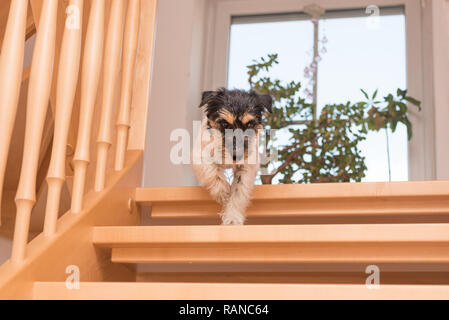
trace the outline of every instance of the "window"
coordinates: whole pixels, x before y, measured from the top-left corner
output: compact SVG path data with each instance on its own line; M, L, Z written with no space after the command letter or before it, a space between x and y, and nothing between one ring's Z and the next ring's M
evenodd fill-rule
M319 39L324 40L319 47L321 59L318 66L317 99L318 110L328 103L344 103L348 101L359 101L364 99L360 89L373 93L377 88L380 96L395 92L397 88L407 89L406 36L406 25L403 7L381 9L382 15L375 21L366 15L365 10L339 10L329 11L319 20ZM309 17L302 13L233 17L230 32L227 87L249 89L246 66L254 60L272 53L278 53L280 63L271 71L270 76L286 82L293 80L306 84L309 80L304 77L304 70L313 59L314 34L314 26ZM403 181L408 180L408 146L406 128L400 125L393 135L390 131L387 136L384 130L374 133L369 133L367 140L362 143L361 150L366 159L367 171L363 181L389 181ZM289 134L285 131L281 134L280 141L286 141ZM387 140L390 146L387 150Z

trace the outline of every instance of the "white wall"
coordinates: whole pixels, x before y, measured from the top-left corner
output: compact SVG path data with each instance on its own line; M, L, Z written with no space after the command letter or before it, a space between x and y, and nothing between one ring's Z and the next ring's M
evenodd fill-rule
M144 186L155 186L192 185L196 184L190 165L173 165L170 160L170 149L176 143L170 143L170 134L174 129L185 128L192 132L192 121L200 118L199 106L202 89L202 83L205 30L204 23L210 0L164 0L158 2L157 15L157 24L154 61L148 123L147 140L146 139Z
M435 122L436 178L440 180L449 180L449 85L449 2L445 0L432 0L432 18L433 50L433 78L435 114Z

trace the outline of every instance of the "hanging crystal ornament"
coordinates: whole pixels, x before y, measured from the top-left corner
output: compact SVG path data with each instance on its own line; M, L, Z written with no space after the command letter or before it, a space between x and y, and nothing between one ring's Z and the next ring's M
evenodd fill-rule
M315 4L312 4L304 7L304 12L310 16L310 20L314 26L314 34L313 53L309 51L309 55L313 55L311 59L311 63L304 69L304 77L309 80L305 88L304 93L309 101L310 99L314 105L316 110L317 100L317 94L318 72L318 64L322 61L322 57L327 51L325 46L328 41L327 37L325 35L320 41L319 32L319 24L321 16L325 14L325 9ZM321 49L319 48L321 43Z

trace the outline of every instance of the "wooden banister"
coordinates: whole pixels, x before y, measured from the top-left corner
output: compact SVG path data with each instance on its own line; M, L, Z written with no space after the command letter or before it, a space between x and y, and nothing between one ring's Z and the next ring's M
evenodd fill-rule
M44 0L43 5L33 56L28 92L26 126L23 158L20 178L16 198L17 213L11 259L12 263L19 263L24 259L26 246L28 238L28 234L31 211L36 201L36 179L38 166L40 146L46 113L48 106L51 87L52 71L55 49L57 14L58 0Z
M82 27L82 20L84 0L70 0L69 8L78 12L73 12L67 11L67 14L72 15L67 18L62 42L57 82L56 107L54 135L52 153L47 177L48 189L44 228L44 234L48 236L55 234L62 187L66 177L65 168L65 160L67 148L67 140L71 117L77 85L79 71L81 47Z
M134 70L136 59L140 21L140 0L130 0L128 6L125 31L123 54L123 61L120 104L117 122L117 144L115 162L115 170L117 171L122 170L125 162L125 156L126 152L129 128L130 128L130 115L132 96L132 90Z
M9 148L16 114L21 84L24 50L28 3L28 0L13 0L11 4L0 58L0 226L1 224L1 205L2 193Z
M105 5L105 0L93 0L89 19L84 52L82 72L81 99L80 116L77 143L73 162L74 164L74 176L71 207L72 213L79 213L82 209L87 167L90 161L90 141L94 108L99 84L101 64L103 55L104 37Z
M44 221L44 237L50 241L56 238L60 228L59 214L63 187L66 180L72 196L70 215L82 212L85 189L91 188L92 176L96 178L92 189L97 192L110 190L110 184L106 181L108 154L115 133L112 121L117 121L118 151L111 160L117 160L122 171L130 128L138 127L134 134L140 142L145 142L145 135L141 128L145 123L150 79L156 0L148 0L142 4L139 0L90 0L11 0L0 60L0 198L8 157L8 152L16 116L19 94L23 84L28 86L23 157L15 202L17 209L11 260L12 266L21 267L26 256L32 209L38 213L34 218L41 216ZM31 66L23 71L24 46L30 23L38 28ZM91 139L93 126L97 128L97 166L87 169L91 159ZM73 180L67 177L68 143L74 152L73 163ZM109 12L106 35L105 30L106 11ZM144 144L140 143L137 147L129 147L141 151ZM141 22L144 30L139 36ZM48 189L43 183L45 175ZM140 66L135 74L135 65ZM40 204L34 208L38 199Z
M103 95L101 116L98 133L97 144L97 162L95 184L94 190L98 192L103 190L105 185L106 170L107 158L109 149L112 143L112 124L113 106L115 89L118 77L123 36L124 12L124 2L121 0L113 0L111 7L108 25L107 37L105 47L103 82Z

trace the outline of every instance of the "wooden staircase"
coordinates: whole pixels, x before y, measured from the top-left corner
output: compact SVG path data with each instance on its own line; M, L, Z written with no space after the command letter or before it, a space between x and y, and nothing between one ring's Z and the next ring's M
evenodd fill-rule
M449 298L449 206L449 181L431 182L377 183L256 186L247 226L222 226L217 224L217 207L205 191L197 187L139 188L131 191L131 216L147 214L151 205L151 216L140 220L134 220L135 225L92 225L88 241L96 253L112 264L103 263L103 276L89 277L81 281L79 289L68 290L65 281L52 281L47 277L34 278L30 298L39 299L445 299ZM364 283L370 274L365 268L375 265L380 272L380 286L376 288ZM104 278L114 268L120 266L132 270L130 279ZM161 269L148 273L141 273L135 270L137 263Z
M0 213L6 220L0 233L13 237L11 259L0 266L0 299L449 299L449 181L415 182L256 186L246 226L220 226L218 215L219 207L201 187L141 188L151 74L154 30L157 0L30 0L11 0L7 23L1 22L3 36L0 60L0 179ZM23 70L24 41L31 31L31 26L38 26L31 68ZM9 148L16 138L17 121L23 130L24 146ZM5 164L18 167L21 157L23 161L15 179ZM16 117L19 105L26 105L27 118ZM372 275L380 280L379 284L368 281ZM64 189L71 203L64 205ZM28 78L26 91L21 78Z

